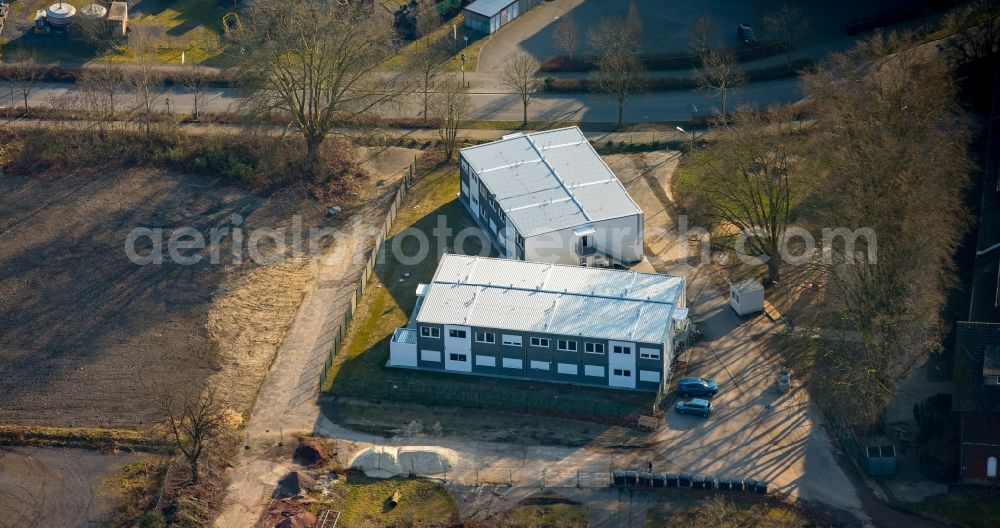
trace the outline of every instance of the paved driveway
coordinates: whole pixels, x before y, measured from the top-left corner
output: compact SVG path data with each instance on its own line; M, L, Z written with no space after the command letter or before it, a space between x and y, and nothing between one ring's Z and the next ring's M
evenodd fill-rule
M829 440L813 420L807 393L803 389L780 397L771 387L777 361L759 341L774 325L762 317L750 320L741 319L728 306L728 297L716 287L708 266L693 269L694 259L686 260L687 237L678 235L676 211L671 202L670 180L677 166L677 152L655 152L646 154L606 156L606 160L639 203L645 214L647 254L657 271L686 276L689 281L688 296L693 318L706 335L704 341L680 357L686 363L686 374L715 378L720 384L720 394L713 400L714 413L709 419L678 414L672 410L672 400L668 398L665 429L657 435L654 463L659 472L687 471L712 475L769 480L773 489L790 498L822 503L861 516L861 504L853 486L836 462ZM637 468L645 465L641 452L619 461ZM674 379L684 376L685 372L673 373Z
M682 470L721 476L733 476L767 480L777 492L790 498L821 502L842 510L859 511L861 504L854 488L835 460L829 440L814 420L806 392L799 389L781 397L772 389L774 369L779 362L758 345L756 335L770 325L761 321L743 321L729 307L727 301L703 268L689 291L696 320L705 334L704 341L685 355L687 373L711 378L720 382L720 392L713 402L713 414L709 419L678 414L667 408L666 427L658 437L665 446L658 458L666 470Z

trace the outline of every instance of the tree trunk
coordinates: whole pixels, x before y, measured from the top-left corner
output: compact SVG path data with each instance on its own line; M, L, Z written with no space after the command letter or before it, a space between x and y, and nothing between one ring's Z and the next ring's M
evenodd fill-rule
M528 122L527 111L528 107L528 103L524 101L523 106L523 120L522 127L527 127Z
M24 103L24 108L25 114L27 114L29 110L28 96L27 93L23 92L22 91Z
M325 137L320 134L307 132L305 135L306 146L307 170L309 178L315 177L318 173L321 164L320 155L320 149Z
M774 284L780 280L780 272L779 268L780 264L779 257L777 255L771 256L767 263L767 286Z
M423 94L423 123L427 124L428 118L428 91L425 87Z
M190 460L191 477L191 481L193 484L197 484L199 480L199 463L197 458Z

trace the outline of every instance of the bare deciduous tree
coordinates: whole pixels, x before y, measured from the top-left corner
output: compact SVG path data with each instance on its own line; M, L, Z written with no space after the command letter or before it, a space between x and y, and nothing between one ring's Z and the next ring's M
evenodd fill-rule
M592 47L598 51L597 66L590 79L596 89L613 97L617 103L618 113L618 125L622 126L624 109L632 97L646 88L646 71L639 58L640 38L635 25L619 18L604 19L597 29L589 33L588 39Z
M618 112L617 126L622 126L624 109L634 95L642 92L646 86L645 69L641 63L635 55L624 50L618 50L601 57L598 61L597 68L591 78L594 85L599 91L611 95L616 101Z
M31 92L37 83L40 77L40 71L38 67L36 56L34 54L19 49L12 54L12 61L7 67L7 82L11 90L12 98L15 93L20 94L22 99L25 113L29 112L29 97Z
M817 385L836 419L849 425L868 427L876 423L900 383L930 353L939 349L942 332L941 312L953 278L952 257L969 222L962 194L968 183L971 166L967 150L970 136L969 120L957 101L955 84L946 62L913 50L887 54L883 51L904 48L891 37L877 36L846 53L833 54L826 65L805 78L805 92L816 105L816 133L814 148L827 170L818 180L823 186L816 191L827 199L819 219L823 226L870 230L873 235L852 243L846 238L830 248L826 270L830 284L827 304L830 316L856 333L858 339L818 340L818 370L827 373Z
M527 108L542 85L542 81L538 75L540 65L536 60L526 53L521 53L506 62L499 78L501 82L518 96L523 106L523 121L522 126L527 126L528 119Z
M435 88L438 78L444 67L444 61L450 56L439 44L428 42L426 38L423 42L419 42L409 60L408 69L415 79L422 94L423 110L423 119L426 124L428 117L428 103L430 94Z
M800 167L801 153L793 151L794 139L797 129L789 112L775 108L762 113L745 108L736 111L729 122L725 122L717 129L718 141L716 155L698 164L698 175L693 184L693 191L703 197L709 208L708 215L725 229L733 226L740 231L740 238L745 241L745 251L764 260L768 271L767 284L772 284L780 279L781 249L784 245L793 206L801 197L803 176Z
M556 46L571 59L579 44L577 26L571 15L561 16L555 27L553 34L553 39Z
M1000 49L1000 12L993 3L986 0L976 0L964 6L958 7L947 14L942 21L943 29L952 36L944 40L946 48L952 60L959 64L986 57Z
M786 65L791 68L791 53L799 39L804 35L808 28L808 24L802 17L800 9L785 2L780 10L764 18L763 23L764 27L786 42L788 47L786 57Z
M178 397L167 390L158 395L158 402L168 429L168 434L173 445L184 457L190 468L192 483L199 483L201 463L206 452L216 438L226 427L227 417L216 401L214 390L208 390L197 394L189 394Z
M617 52L625 52L634 56L638 59L641 43L641 26L620 17L609 17L601 20L597 27L590 30L587 35L588 43L596 52L599 58Z
M703 68L694 70L694 77L697 84L702 88L713 91L720 99L721 115L724 120L727 113L728 98L732 89L744 83L746 78L737 66L735 55L728 51L712 50L703 57Z
M157 104L162 95L163 75L156 69L151 47L143 46L139 52L139 61L125 73L125 79L133 100L132 109L141 121L144 135L149 138Z
M381 18L371 16L370 10L357 4L331 6L323 0L303 0L291 9L283 0L262 0L250 4L241 28L233 33L241 51L238 81L244 95L238 107L247 117L264 119L275 114L288 115L291 126L301 134L305 142L311 172L320 167L320 147L327 136L334 132L337 126L344 123L358 125L365 114L398 98L405 82L405 76L382 76L378 68L394 51L391 27Z
M200 117L200 112L209 78L208 71L204 68L193 64L189 64L182 73L180 80L182 86L187 89L192 98L193 108L192 117L197 121Z
M431 100L431 112L438 121L438 130L444 146L446 159L451 160L455 152L458 139L458 132L462 123L467 119L472 107L471 99L461 81L456 79L449 79L442 83L438 91Z
M128 115L120 111L126 94L126 85L124 69L121 64L108 57L98 62L96 66L89 68L84 68L77 80L71 103L73 107L78 108L96 124L99 133L103 134L116 125L116 121L120 120L127 125Z
M691 52L700 57L704 57L712 49L716 42L718 37L718 31L714 21L709 14L705 13L698 17L692 25L689 31L689 48Z

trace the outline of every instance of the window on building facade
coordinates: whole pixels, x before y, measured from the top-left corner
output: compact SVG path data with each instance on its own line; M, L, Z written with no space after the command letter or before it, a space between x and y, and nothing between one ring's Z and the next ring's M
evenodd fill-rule
M585 344L585 352L595 354L605 354L605 347L603 343L593 343L589 342Z
M505 334L502 337L502 344L506 346L511 346L522 347L522 336L509 335Z
M565 340L561 339L557 341L557 349L561 351L577 352L577 341Z
M616 354L621 354L630 355L632 350L628 347L618 345L614 345L616 346L613 346L613 352Z
M464 339L467 337L467 333L465 330L451 329L449 331L449 337L453 338Z
M428 327L424 326L426 327L421 327L421 336L425 337L434 338L440 338L440 329L433 327Z
M475 338L476 342L483 343L495 343L495 334L491 332L483 332L477 331L475 334Z
M550 346L548 338L544 338L532 337L530 341L531 346L536 347L541 347L546 348Z

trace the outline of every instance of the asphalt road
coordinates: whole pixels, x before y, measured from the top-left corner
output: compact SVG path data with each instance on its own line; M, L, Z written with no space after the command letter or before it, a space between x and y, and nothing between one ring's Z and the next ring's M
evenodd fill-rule
M702 0L698 2L666 2L662 0L631 0L638 10L643 25L642 44L644 53L682 54L689 52L690 29L700 16L709 15L715 26L715 45L736 48L742 47L735 28L741 23L749 23L759 39L765 40L779 37L764 26L762 19L780 10L785 1L779 0L761 0L750 2L735 0ZM542 3L523 14L496 33L480 52L478 66L479 73L494 73L502 71L504 64L516 53L526 53L541 61L565 52L556 46L553 33L559 19L570 16L577 28L578 54L594 53L588 42L588 34L599 29L602 21L609 18L625 16L629 2L613 2L598 0L555 0ZM845 34L845 25L912 3L908 0L882 0L878 2L863 0L842 0L838 2L791 2L799 11L803 29L797 37L794 58L820 58L831 51L850 47L858 38ZM784 62L784 53L761 61L753 61L755 67ZM911 27L923 20L907 21L899 26ZM690 70L671 72L683 75Z
M626 122L668 121L686 121L695 116L708 116L714 112L718 104L718 98L703 90L647 93L635 96L626 106L624 118ZM556 94L542 93L529 106L529 120L544 120L563 119L585 122L611 122L617 120L617 104L606 95L584 93ZM752 84L737 88L730 96L730 108L745 104L764 106L791 102L802 98L797 79L791 78ZM473 89L472 97L474 108L472 118L480 120L521 120L522 110L519 98L515 94L498 92L486 86L481 90ZM29 105L37 107L50 107L74 87L72 83L41 83L34 88L29 99ZM201 104L203 112L232 112L239 93L234 89L215 89L207 92ZM172 88L165 91L157 106L162 110L170 109L175 112L190 113L193 109L193 99L188 91L178 88ZM385 108L382 113L393 116L419 116L421 111L418 94L409 97L404 108ZM0 105L7 106L12 104L10 94L0 92ZM20 105L20 100L16 96L13 104Z

